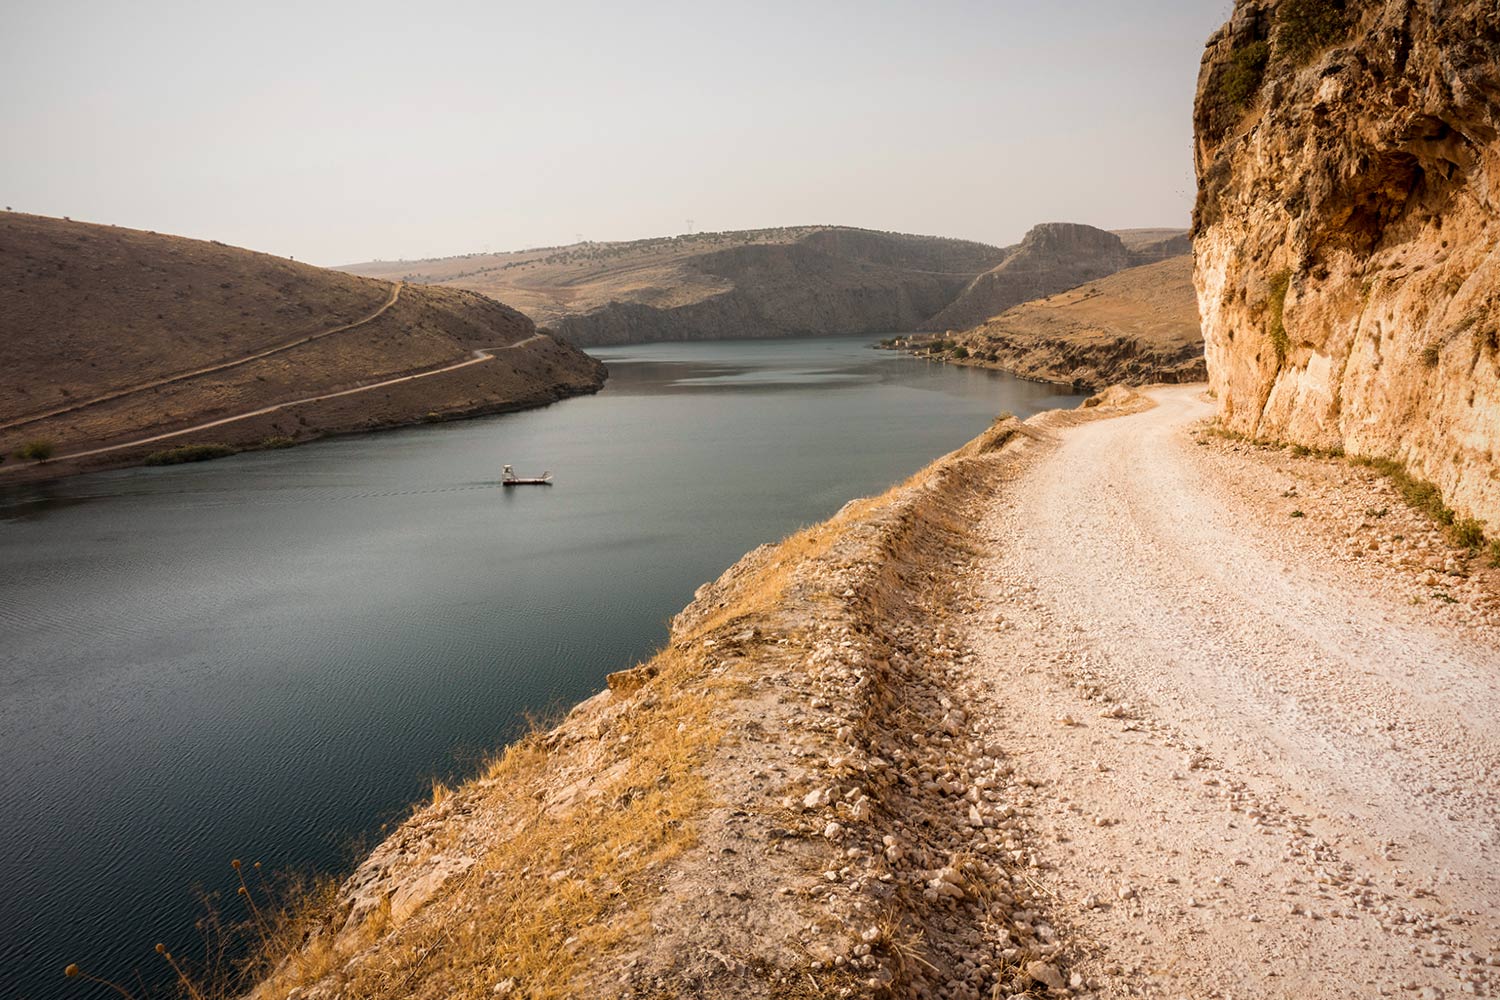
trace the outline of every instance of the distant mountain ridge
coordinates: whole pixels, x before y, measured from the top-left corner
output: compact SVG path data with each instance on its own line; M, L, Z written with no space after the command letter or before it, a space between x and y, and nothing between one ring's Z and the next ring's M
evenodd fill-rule
M342 267L353 274L466 288L502 299L577 344L588 346L646 341L873 334L944 328L933 324L972 313L985 320L990 302L1006 303L1054 293L1111 272L1187 251L1186 229L1127 230L1118 235L1089 226L1056 223L1035 227L1018 246L1002 248L976 242L835 226L810 226L691 235L620 243L581 243L572 246L421 261L370 262Z

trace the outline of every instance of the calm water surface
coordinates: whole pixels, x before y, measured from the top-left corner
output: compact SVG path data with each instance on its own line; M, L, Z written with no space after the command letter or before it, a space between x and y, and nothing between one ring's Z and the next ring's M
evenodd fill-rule
M746 550L829 515L850 498L875 492L978 433L1002 409L1023 415L1078 400L1046 385L869 350L866 338L653 345L597 351L612 370L605 392L527 413L350 438L196 465L98 474L0 498L0 996L40 998L91 993L60 975L68 961L123 981L162 982L155 941L192 954L198 889L233 896L232 856L284 870L340 870L436 778L459 774L519 732L526 714L569 704L601 688L604 675L647 656L665 639L667 619ZM503 490L495 484L503 462L528 475L552 469L555 487Z

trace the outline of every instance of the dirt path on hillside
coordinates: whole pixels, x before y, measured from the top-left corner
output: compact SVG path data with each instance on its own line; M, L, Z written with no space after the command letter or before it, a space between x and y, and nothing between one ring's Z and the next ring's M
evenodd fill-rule
M208 374L226 370L366 325L380 317L398 301L403 283L395 282L385 301L374 311L355 321L319 331L251 354L150 381L130 386L46 412L22 417L0 424L0 431L28 425L46 419L70 413L137 393Z
M1232 454L1197 442L1191 428L1212 412L1199 387L1156 390L1154 410L1062 429L1030 449L1013 482L995 493L977 533L984 546L964 630L991 705L976 705L986 730L1040 792L1030 815L1042 885L1075 935L1085 990L1099 996L1320 997L1495 995L1500 986L1500 636L1490 613L1464 616L1419 596L1433 576L1407 586L1368 560L1352 558L1289 513L1300 503L1311 520L1325 515L1298 497L1298 482L1269 458ZM1359 482L1330 492L1327 504L1365 503Z
M417 373L344 390L287 401L184 428L141 438L126 442L58 456L51 461L74 460L150 444L277 412L288 408L357 394L447 373L493 360L497 352L517 349L539 340L548 339L548 335L539 333L512 344L493 348L476 349L471 359ZM5 466L0 472L29 467L39 463L27 462Z

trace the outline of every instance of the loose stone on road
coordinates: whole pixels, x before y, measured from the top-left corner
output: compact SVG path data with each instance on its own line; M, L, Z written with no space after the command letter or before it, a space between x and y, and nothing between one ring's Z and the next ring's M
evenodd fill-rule
M1029 814L1042 884L1056 901L1057 919L1073 925L1078 969L1097 996L1299 997L1494 995L1500 988L1500 793L1500 627L1469 578L1439 579L1404 555L1401 524L1372 521L1386 485L1359 469L1206 438L1200 428L1213 409L1196 386L1154 390L1155 409L1050 431L980 514L983 553L963 628L988 705L975 714L1040 791ZM1350 509L1366 530L1356 547L1343 547L1341 520ZM1311 526L1287 517L1288 490ZM1389 563L1348 554L1381 553Z

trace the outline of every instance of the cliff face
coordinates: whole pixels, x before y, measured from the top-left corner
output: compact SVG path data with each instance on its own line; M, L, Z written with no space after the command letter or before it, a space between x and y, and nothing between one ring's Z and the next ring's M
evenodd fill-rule
M1500 12L1493 2L1420 0L1239 0L1230 21L1210 39L1203 59L1195 111L1198 200L1194 220L1195 274L1210 377L1223 422L1234 431L1395 459L1441 488L1451 505L1500 528L1500 468L1494 452L1500 437L1500 227L1496 220L1500 159Z
M935 331L971 328L1020 303L1050 295L1149 260L1159 260L1166 251L1166 241L1147 242L1144 255L1137 257L1116 234L1083 224L1051 223L1035 226L998 266L976 277L957 298L918 328Z
M850 335L912 329L949 303L973 277L975 264L999 256L993 247L980 254L954 250L979 246L952 241L850 230L822 230L794 243L735 247L704 254L691 262L690 268L717 281L698 284L727 290L698 301L662 306L646 302L614 300L599 309L556 319L552 326L575 343L594 345L651 341L774 337L804 335Z
M369 262L344 268L352 273L473 289L511 304L578 344L595 345L652 341L878 333L912 329L949 303L975 277L1006 258L1007 250L970 241L830 226L703 233L619 243L581 243L573 246L412 262Z

